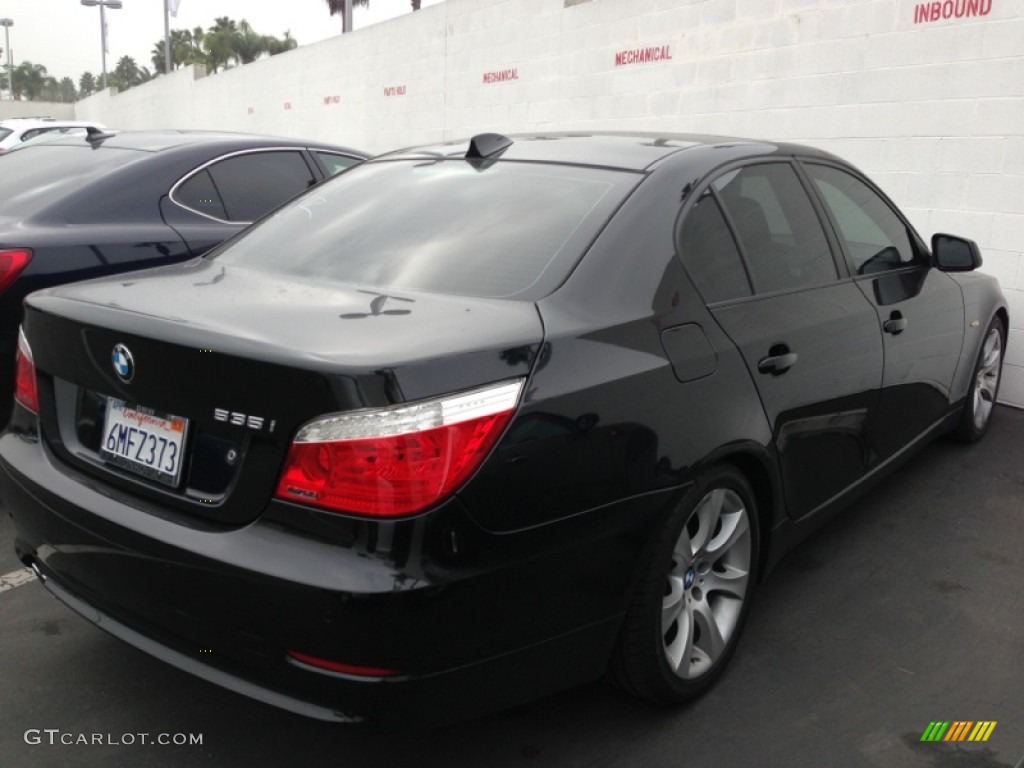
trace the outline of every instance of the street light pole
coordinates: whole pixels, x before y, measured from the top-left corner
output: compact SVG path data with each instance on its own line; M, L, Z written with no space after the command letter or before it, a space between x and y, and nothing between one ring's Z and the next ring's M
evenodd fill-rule
M81 4L88 7L93 7L98 5L100 9L101 33L102 71L102 87L105 91L107 87L107 75L106 60L107 42L105 12L105 8L118 9L123 7L122 0L80 0Z
M3 17L0 21L0 26L4 26L5 36L5 49L7 53L7 62L6 66L7 72L8 86L11 100L14 101L13 78L13 70L12 57L9 40L9 29L14 23L12 19Z
M169 10L168 0L164 0L164 4L165 48L165 74L171 74L172 68L172 55L170 35L169 24Z

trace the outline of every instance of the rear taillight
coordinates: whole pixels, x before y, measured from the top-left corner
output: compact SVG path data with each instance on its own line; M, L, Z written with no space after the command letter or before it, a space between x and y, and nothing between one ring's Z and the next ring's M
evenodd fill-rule
M515 380L437 399L386 408L362 410L325 417L302 426L290 448L276 492L278 498L333 510L382 517L410 514L426 508L451 494L481 463L511 418L523 386L523 380Z
M19 328L18 346L16 356L15 400L33 413L38 414L39 407L36 380L36 373L32 353L23 331Z
M27 249L0 249L0 292L4 291L9 287L28 264L32 256L32 251Z
M302 665L306 665L314 668L365 679L393 677L401 675L400 671L388 668L370 667L348 664L316 657L289 649L286 656Z

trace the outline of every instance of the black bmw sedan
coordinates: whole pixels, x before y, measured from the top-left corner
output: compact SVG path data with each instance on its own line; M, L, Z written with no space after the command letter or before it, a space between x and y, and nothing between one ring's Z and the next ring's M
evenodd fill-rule
M91 126L86 130L2 155L0 170L0 427L7 422L13 383L13 365L23 298L33 290L57 284L189 259L222 242L248 224L316 183L366 158L365 153L342 147L283 138L238 134L176 131L111 133Z
M998 388L1009 317L996 281L975 271L982 259L974 242L945 234L924 243L897 208L863 174L832 155L802 146L698 136L555 135L510 137L488 134L460 142L394 153L363 164L301 196L204 258L137 274L48 289L29 296L19 343L14 415L0 442L0 495L15 525L17 553L54 595L99 627L175 666L272 705L329 721L446 720L513 704L610 674L626 690L661 704L685 701L709 688L733 655L756 584L788 548L933 437L949 432L973 442L986 432Z

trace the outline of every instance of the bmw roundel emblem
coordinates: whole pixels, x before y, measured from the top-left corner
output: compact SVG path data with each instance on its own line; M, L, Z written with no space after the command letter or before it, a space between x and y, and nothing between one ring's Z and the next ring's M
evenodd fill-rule
M134 376L135 370L135 365L132 355L126 346L122 344L118 344L114 346L112 353L112 362L114 370L120 380L126 383L130 382Z

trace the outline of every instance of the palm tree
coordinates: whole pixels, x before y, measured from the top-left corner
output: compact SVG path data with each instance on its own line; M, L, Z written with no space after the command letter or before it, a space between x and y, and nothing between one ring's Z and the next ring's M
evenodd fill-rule
M81 76L79 81L80 97L88 96L97 90L97 84L94 76L90 72L86 71Z
M17 66L12 73L12 85L15 99L19 99L23 93L30 100L36 99L41 93L46 84L47 76L46 67L40 64L34 64L26 60Z
M76 101L77 93L73 80L69 77L63 77L58 85L60 102L72 102Z
M261 57L264 53L268 53L267 37L257 34L248 22L244 19L239 23L237 32L233 39L236 58L242 64L250 63Z
M271 36L265 36L265 42L266 48L269 55L276 55L293 49L297 47L297 41L291 35L288 29L281 39Z
M39 94L40 100L50 102L55 102L59 101L59 88L58 81L53 76L46 76L43 81Z
M202 36L202 44L205 51L205 60L215 74L221 68L227 68L233 59L236 63L239 59L236 48L237 40L239 33L237 23L228 17L217 17L213 26Z
M113 72L108 79L108 83L122 91L146 82L154 78L154 74L144 67L140 68L131 56L123 56L118 62Z
M329 9L330 15L344 14L344 0L325 0ZM369 0L353 0L353 6L360 6L368 8Z
M168 74L165 72L166 66L165 50L166 46L164 40L159 40L154 46L151 52L151 60L154 65L155 71L159 74ZM174 63L172 59L172 68L174 68ZM173 51L173 42L172 49Z

